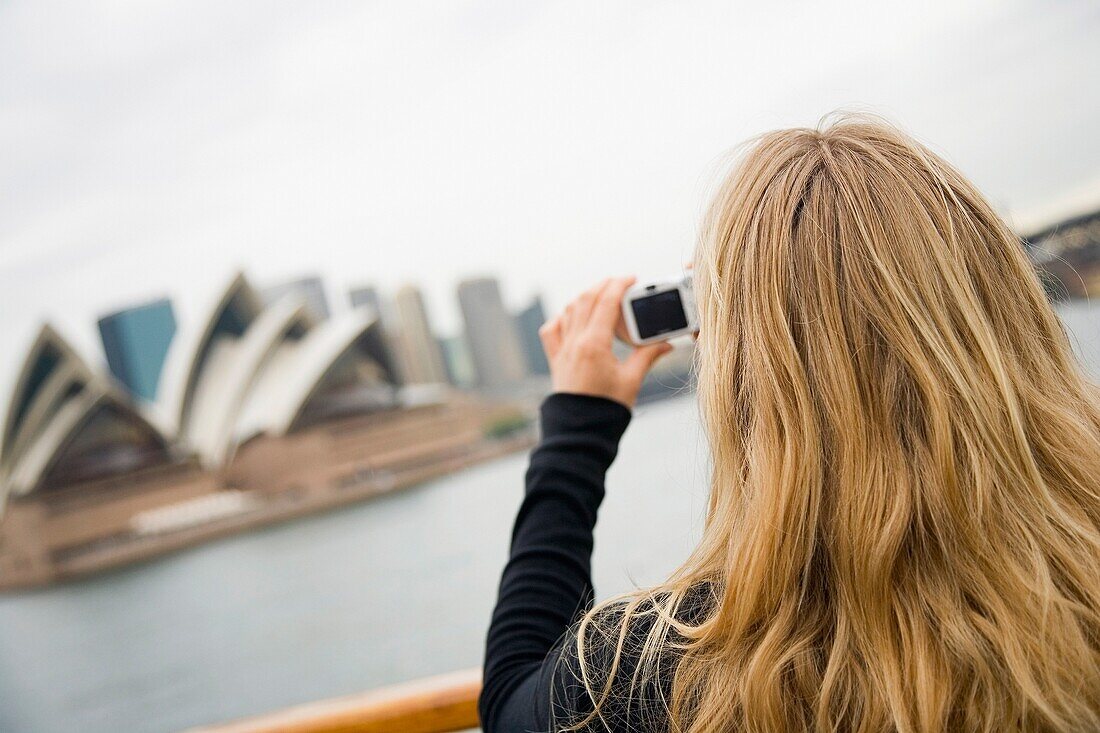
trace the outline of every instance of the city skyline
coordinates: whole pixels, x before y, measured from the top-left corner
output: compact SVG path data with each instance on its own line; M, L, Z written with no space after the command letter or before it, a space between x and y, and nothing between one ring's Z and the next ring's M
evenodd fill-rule
M434 327L418 285L408 282L389 294L375 286L361 284L348 289L347 298L349 309L369 308L377 318L398 375L406 384L441 383L464 389L496 388L514 385L528 377L546 377L549 373L536 331L545 318L541 295L536 295L519 309L508 309L502 300L499 278L485 275L454 283L454 309L467 323L455 333L444 333ZM103 357L103 369L136 399L148 402L154 401L173 342L194 337L200 321L176 320L174 304L178 295L163 294L154 301L132 304L96 317L100 333L98 354L75 347L81 358L94 365L97 356ZM303 304L306 323L341 315L346 309L329 310L325 280L315 275L302 275L255 290L250 287L234 296L240 304L230 309L242 323L254 320L262 308L268 309L293 295ZM493 341L492 349L505 348L510 355L503 381L496 376L485 377L485 359L479 368L474 345L470 342L471 322L478 323L479 314L463 314L462 292L464 287L490 288L489 323L473 329ZM141 350L141 338L157 340L148 352ZM9 395L0 395L0 406L5 405ZM492 331L500 331L503 341L495 337ZM128 378L126 370L141 373ZM42 327L54 328L47 320ZM531 353L536 344L540 353Z

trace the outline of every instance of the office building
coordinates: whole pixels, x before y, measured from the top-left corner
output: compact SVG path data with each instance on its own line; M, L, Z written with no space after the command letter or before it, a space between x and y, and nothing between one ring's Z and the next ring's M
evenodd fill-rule
M382 318L382 302L381 297L377 289L373 286L366 286L350 290L348 294L350 304L353 308L366 307L370 308L380 318Z
M467 340L463 334L441 338L440 343L449 377L450 382L456 386L464 388L470 388L476 386L477 381L476 372L471 357Z
M151 403L156 397L161 373L169 347L176 332L176 321L171 302L165 298L150 303L116 312L102 317L97 322L110 373L132 394Z
M530 374L544 376L549 374L549 365L538 333L539 329L546 320L543 305L540 297L536 296L529 305L518 313L515 318L515 324L520 343L526 362L527 369Z
M348 290L349 302L353 309L365 308L370 310L379 321L382 329L385 353L393 371L394 379L400 384L406 384L404 376L407 369L402 351L400 334L395 330L394 315L392 304L385 299L375 286L364 286Z
M292 293L302 298L305 302L308 310L313 317L319 320L327 319L330 315L330 311L323 283L319 276L309 276L288 281L267 287L262 294L265 303L269 305Z
M464 281L458 285L458 298L465 324L467 337L479 387L488 390L494 390L511 386L522 380L526 373L525 362L513 320L504 307L497 280L492 278L478 278Z
M442 352L439 344L431 329L423 297L419 289L411 285L406 285L397 291L394 301L397 318L401 369L405 384L444 383L449 382Z

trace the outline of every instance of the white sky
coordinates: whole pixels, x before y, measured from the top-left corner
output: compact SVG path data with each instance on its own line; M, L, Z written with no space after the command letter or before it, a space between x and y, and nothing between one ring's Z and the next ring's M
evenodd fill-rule
M608 274L662 275L676 270L690 252L695 225L722 152L752 134L780 126L809 125L838 107L874 110L899 122L962 167L1005 213L1019 213L1100 183L1100 6L1093 2L595 2L271 2L182 0L69 2L11 0L0 7L0 340L0 404L37 323L49 318L93 360L101 359L94 316L163 293L173 296L182 328L190 327L232 270L242 266L258 285L306 272L323 274L334 306L343 308L348 286L374 282L389 292L407 280L423 284L439 331L457 328L454 283L466 275L498 274L511 306L543 291L551 311L588 283Z

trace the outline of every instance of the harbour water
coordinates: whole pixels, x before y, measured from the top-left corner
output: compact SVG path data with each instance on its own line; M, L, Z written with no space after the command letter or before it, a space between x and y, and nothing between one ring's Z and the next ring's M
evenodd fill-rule
M88 580L0 598L0 732L160 733L239 717L479 664L483 637L521 488L526 456L517 454L411 489L342 510L230 538ZM684 396L640 408L608 478L609 493L597 529L593 574L600 596L659 580L686 555L700 527L706 491L706 451L692 397ZM1078 302L1061 309L1077 348L1095 376L1100 374L1100 307Z

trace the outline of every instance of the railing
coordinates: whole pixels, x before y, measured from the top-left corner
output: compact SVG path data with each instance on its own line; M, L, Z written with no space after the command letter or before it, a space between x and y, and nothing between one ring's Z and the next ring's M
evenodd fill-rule
M477 699L481 686L480 669L462 671L371 691L366 693L312 703L231 723L193 729L190 733L444 733L478 728Z

